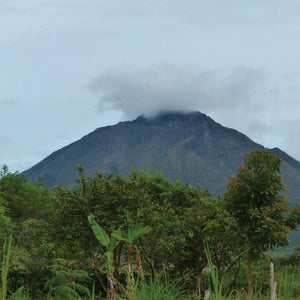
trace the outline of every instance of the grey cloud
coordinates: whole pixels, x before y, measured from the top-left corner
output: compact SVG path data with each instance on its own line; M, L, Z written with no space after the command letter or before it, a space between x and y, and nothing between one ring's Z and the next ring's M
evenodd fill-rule
M126 116L131 118L141 114L152 115L164 110L176 111L177 110L199 110L203 112L216 111L226 111L236 109L255 110L261 104L256 100L258 94L262 92L263 87L264 77L260 71L243 66L228 69L216 70L204 70L194 67L184 67L165 65L154 68L135 69L129 68L115 69L93 80L89 85L89 89L98 95L100 110L115 109L122 111Z
M284 151L285 151L290 155L298 159L299 161L299 154L300 142L299 138L300 134L300 118L296 117L291 119L288 114L287 116L277 114L274 116L273 120L269 120L267 129L265 135L262 139L265 145L272 147L280 147ZM300 105L297 106L292 108L298 111Z
M13 143L13 140L8 136L4 134L0 134L0 147L3 148L9 148L9 145L10 147Z
M247 131L251 133L254 136L262 138L263 137L265 132L269 129L267 124L262 120L258 118L254 117L250 119L247 128L248 128Z
M21 101L17 99L11 98L3 98L5 99L0 99L0 107L3 108L11 107L15 107L21 104Z

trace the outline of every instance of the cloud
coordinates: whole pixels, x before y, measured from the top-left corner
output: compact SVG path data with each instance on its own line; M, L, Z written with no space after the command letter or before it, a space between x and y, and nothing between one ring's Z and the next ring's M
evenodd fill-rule
M9 146L13 144L13 140L8 136L4 134L0 134L0 145L1 151L3 148L7 149L5 148L9 148Z
M0 98L0 106L1 110L4 109L14 108L20 105L21 103L22 102L18 99L12 98Z
M152 116L161 111L190 111L197 110L205 113L224 126L236 129L245 134L256 142L268 147L279 147L298 158L299 146L295 140L299 133L299 127L300 121L298 115L300 107L296 85L290 85L298 79L294 75L290 78L270 81L270 75L267 71L243 66L228 68L222 68L214 70L203 70L194 66L186 67L171 65L161 65L157 67L145 68L121 68L112 70L91 81L88 87L98 98L99 108L101 112L109 110L118 110L124 114L124 119L132 119L141 114Z
M239 66L234 68L215 70L202 70L196 67L186 67L171 65L161 65L157 67L135 69L133 68L121 68L112 70L91 81L87 87L99 97L99 106L101 111L106 110L113 109L122 111L126 117L131 118L141 114L148 116L154 115L161 111L182 111L199 110L203 112L218 111L232 111L232 109L243 109L247 111L257 109L260 104L257 95L263 92L265 79L261 71L243 66Z

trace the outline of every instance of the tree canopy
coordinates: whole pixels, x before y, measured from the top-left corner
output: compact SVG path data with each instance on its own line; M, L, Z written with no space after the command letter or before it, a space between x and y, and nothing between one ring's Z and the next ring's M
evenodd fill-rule
M0 239L2 246L9 236L12 238L12 248L8 273L8 296L24 285L32 298L39 299L47 294L57 295L65 288L79 296L87 295L84 283L91 289L94 281L99 294L114 295L123 293L122 284L128 286L124 289L130 293L137 278L155 278L160 271L166 270L171 278L182 277L187 283L187 288L196 294L197 299L201 298L210 284L205 270L208 264L206 250L208 245L212 263L217 267L219 279L229 273L233 275L226 287L235 287L238 276L242 272L241 263L246 256L248 263L248 276L251 281L253 263L269 248L288 244L288 234L300 221L300 207L290 208L284 194L285 190L280 173L280 161L278 157L267 150L257 150L245 155L244 164L228 182L228 191L223 195L213 197L198 185L183 184L172 181L158 173L152 174L146 171L132 171L128 177L115 174L108 176L96 172L93 177L85 177L83 167L79 166L79 176L74 187L58 186L52 191L44 187L41 181L34 183L28 181L18 173L9 173L7 168L3 167L0 173ZM82 287L82 294L76 289Z
M249 286L250 294L252 287L252 278L251 263L266 251L268 247L273 248L277 246L284 246L288 245L288 234L293 229L290 225L289 220L290 217L289 212L288 202L284 194L286 189L283 183L283 179L280 175L280 169L281 163L280 159L277 155L266 149L257 149L244 155L244 163L237 171L237 175L229 179L227 192L224 195L224 203L226 208L237 221L238 225L239 241L240 245L248 251L248 268Z

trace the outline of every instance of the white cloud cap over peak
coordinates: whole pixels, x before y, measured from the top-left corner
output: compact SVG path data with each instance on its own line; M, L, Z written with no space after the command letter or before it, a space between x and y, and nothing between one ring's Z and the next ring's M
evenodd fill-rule
M248 109L254 109L257 105L258 94L262 93L264 84L264 77L261 71L243 66L217 70L203 70L193 66L187 67L171 65L161 65L157 67L143 68L138 69L130 68L121 68L112 70L91 81L87 88L96 93L99 98L100 110L115 109L122 111L126 117L133 118L142 114L148 116L154 115L161 111L182 111L199 110L203 112L207 112L216 110L230 110L234 107L236 108L243 107Z

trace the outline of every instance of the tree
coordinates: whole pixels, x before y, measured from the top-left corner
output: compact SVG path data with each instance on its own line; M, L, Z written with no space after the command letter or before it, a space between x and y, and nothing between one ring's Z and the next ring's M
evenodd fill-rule
M48 263L49 256L52 252L52 244L48 237L48 219L52 210L50 198L52 197L52 193L40 182L34 183L27 181L25 177L17 172L11 174L8 170L8 167L5 165L0 168L0 240L1 248L4 241L10 232L12 233L12 246L9 273L14 273L14 280L10 279L9 284L8 291L14 291L19 287L22 280L26 280L31 292L33 287L42 283L40 274L44 268L45 263Z
M114 267L113 274L117 282L122 281L120 258L124 258L127 251L128 257L128 280L130 288L132 279L131 256L134 248L136 255L142 257L144 274L151 274L154 279L156 271L167 267L173 277L178 272L182 276L192 272L198 280L198 291L200 295L200 281L201 273L207 262L204 250L205 242L209 243L213 261L219 269L221 275L232 256L226 244L231 244L235 224L234 220L221 206L220 199L209 197L208 192L202 190L199 186L183 185L178 182L174 183L160 174L132 171L130 176L125 177L118 175L103 176L100 172L92 178L84 177L81 168L80 175L77 181L78 186L71 190L66 187L56 187L55 212L52 218L53 237L59 247L56 251L58 256L70 259L75 259L85 269L91 260L96 274L103 265L105 260L95 260L95 252L105 254L112 245L105 246L105 242L98 242L91 229L87 217L93 214L96 221L110 239L117 236L115 230L122 227L122 237L120 243L110 251ZM151 229L151 234L138 236L138 250L132 242L137 238L135 234L141 232L144 226ZM106 254L106 260L111 257Z
M198 299L202 299L202 272L208 263L204 245L208 244L211 251L211 257L218 270L220 278L224 275L230 264L234 255L231 250L234 239L235 229L236 222L222 206L220 198L210 197L207 191L203 191L199 186L194 187L189 185L184 186L177 186L171 198L176 217L174 226L178 228L174 238L175 248L172 255L172 264L174 264L176 270L180 272L181 276L188 274L192 274L192 278L196 278L196 291L198 295Z
M152 227L151 236L138 236L140 248L135 248L136 254L141 256L146 264L145 273L149 267L153 276L156 268L160 268L171 256L174 251L174 214L169 200L170 196L170 191L174 184L160 175L132 171L129 177L117 175L104 176L99 172L92 178L85 177L81 169L77 187L70 189L66 187L56 187L56 196L53 200L55 209L51 217L50 234L57 246L56 250L56 257L61 257L69 259L75 259L80 267L85 269L92 268L97 272L105 260L95 260L94 252L107 253L107 247L98 242L88 222L88 216L93 214L97 223L110 236L119 227L123 228L123 237L129 241L121 241L113 251L114 269L114 277L119 283L122 279L121 274L120 261L128 251L132 252L132 233L125 231L130 229L137 230L137 224L142 224L147 227ZM125 250L125 246L130 247Z
M226 209L237 219L240 241L241 245L247 250L248 270L248 297L250 300L253 287L252 268L252 264L263 252L276 246L283 246L288 245L288 234L292 229L289 225L289 213L288 202L284 196L285 187L282 178L279 174L280 172L281 160L277 155L266 149L263 150L257 149L244 155L244 163L237 171L237 175L229 179L227 192L224 195L224 202Z

